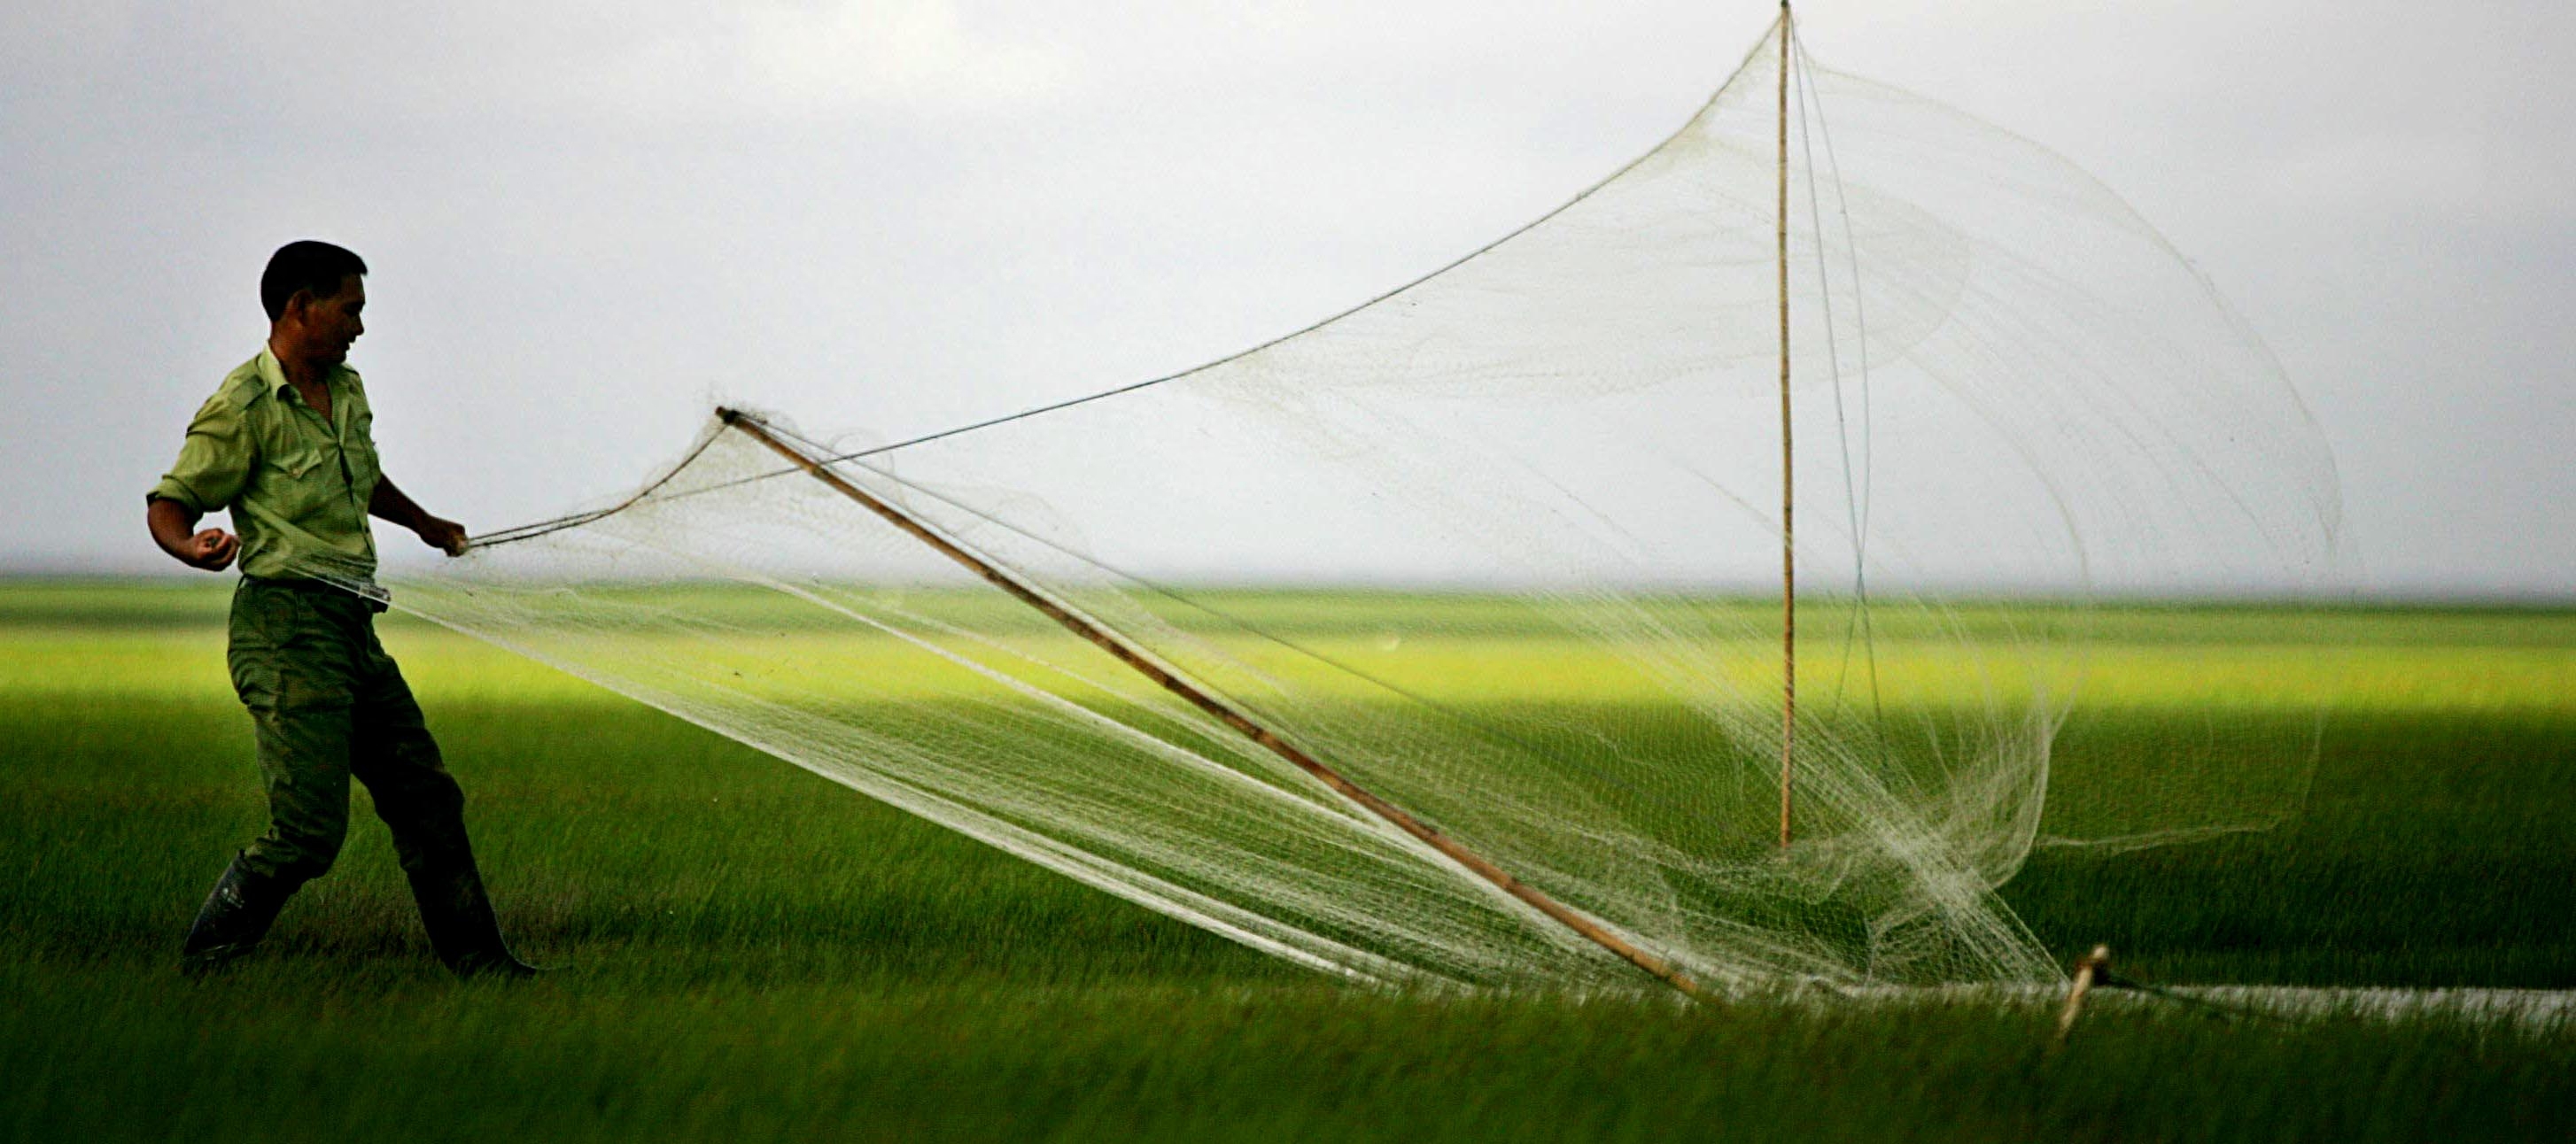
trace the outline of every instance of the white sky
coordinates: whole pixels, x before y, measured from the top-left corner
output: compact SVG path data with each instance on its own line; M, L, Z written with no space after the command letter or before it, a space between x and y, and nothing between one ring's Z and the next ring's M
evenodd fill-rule
M425 505L479 529L521 522L624 486L686 442L716 396L794 412L802 425L902 436L1174 370L1295 328L1420 274L1532 218L1653 144L1696 109L1775 14L1764 2L985 5L918 0L873 2L361 5L244 0L219 5L18 0L0 10L0 492L0 569L175 570L144 537L140 494L167 465L194 406L263 336L255 279L269 250L298 236L342 241L370 260L370 332L352 358L368 376L389 471ZM2569 596L2576 551L2574 323L2562 316L2576 270L2576 6L2533 3L1819 1L1800 11L1816 59L1951 103L2058 149L2120 191L2211 275L2272 345L2329 432L2371 582L2385 592Z

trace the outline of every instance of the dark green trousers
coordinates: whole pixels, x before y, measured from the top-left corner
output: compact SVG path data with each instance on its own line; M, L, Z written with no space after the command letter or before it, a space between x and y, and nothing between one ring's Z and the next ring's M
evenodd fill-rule
M270 805L270 828L241 852L252 871L296 886L329 870L347 836L351 777L366 784L407 872L435 869L471 854L462 817L462 792L447 771L409 687L373 632L374 608L350 592L311 582L268 581L244 577L236 591L230 616L228 657L233 684L255 723L260 768Z

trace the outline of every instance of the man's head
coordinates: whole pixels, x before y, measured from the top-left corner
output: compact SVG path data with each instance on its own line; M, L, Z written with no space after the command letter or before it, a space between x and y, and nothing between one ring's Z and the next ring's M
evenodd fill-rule
M361 314L365 301L363 279L367 267L355 253L336 245L312 240L289 242L273 254L261 278L261 301L272 323L271 344L281 355L314 365L335 365L344 360L350 344L364 331Z

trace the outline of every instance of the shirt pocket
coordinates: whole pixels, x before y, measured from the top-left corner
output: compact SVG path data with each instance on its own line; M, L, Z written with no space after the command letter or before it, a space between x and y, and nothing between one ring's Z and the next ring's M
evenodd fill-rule
M273 442L263 452L258 481L251 492L288 521L299 520L324 504L336 484L325 470L330 460L327 449L313 442L290 438L282 442Z
M372 443L371 430L372 414L362 409L353 419L347 430L343 446L346 451L350 488L359 504L368 503L381 476L381 461Z

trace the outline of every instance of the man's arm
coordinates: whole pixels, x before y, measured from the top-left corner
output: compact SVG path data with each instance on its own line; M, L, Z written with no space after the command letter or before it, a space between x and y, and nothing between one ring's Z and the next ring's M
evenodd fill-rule
M240 549L238 537L221 529L196 530L195 526L202 516L198 511L174 499L156 497L148 501L147 520L153 538L165 552L184 563L208 571L221 571L230 565Z
M218 572L229 566L239 553L240 538L221 529L195 529L206 511L231 505L247 480L256 449L240 411L220 391L206 401L192 419L174 468L147 492L147 525L159 548L189 566Z
M380 475L367 507L372 515L411 529L427 544L452 556L461 555L466 548L467 534L461 525L429 514L395 486L391 480Z

